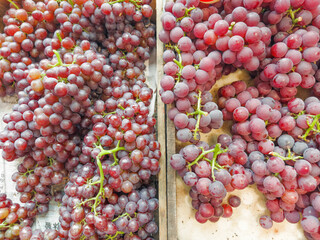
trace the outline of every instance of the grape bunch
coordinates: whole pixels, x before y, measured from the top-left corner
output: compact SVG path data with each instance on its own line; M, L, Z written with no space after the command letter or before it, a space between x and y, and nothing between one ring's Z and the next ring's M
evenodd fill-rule
M208 92L204 92L204 95L202 95L201 91L197 97L194 92L189 94L191 99L194 99L194 109L190 105L190 110L186 112L179 110L180 103L174 108L170 109L169 117L174 123L176 127L177 131L176 135L178 140L182 142L198 142L200 138L199 132L206 133L210 132L212 128L213 129L218 129L222 126L223 122L223 116L221 112L218 108L217 104L212 101L212 95Z
M1 194L0 197L0 235L1 239L13 239L19 237L20 227L26 227L31 226L33 222L32 213L32 209L31 209L27 206L21 206L17 203L13 203L9 198L7 198L6 194Z
M218 221L220 217L230 217L232 213L232 206L238 207L241 204L222 204L227 192L231 192L235 189L243 189L253 182L252 176L252 172L244 167L247 161L243 139L233 139L227 135L220 135L217 145L209 146L206 142L200 141L195 145L188 145L180 150L180 152L171 156L170 163L173 169L177 170L186 185L191 187L189 194L192 199L192 207L197 210L195 217L198 222L203 223L208 220L214 222ZM241 201L237 198L236 202Z
M23 203L33 203L37 205L37 207L34 212L34 214L40 214L48 212L48 207L49 201L53 199L52 192L53 192L55 200L59 198L60 193L58 189L64 182L68 175L68 171L64 168L64 164L53 160L49 159L42 161L37 162L30 156L24 158L22 163L18 167L18 172L16 172L12 175L12 179L16 184L16 191L20 193L20 201Z
M266 1L250 0L230 1L221 1L211 4L205 4L195 0L179 0L166 2L161 20L162 29L159 33L159 38L164 44L163 60L164 64L159 93L164 103L173 105L168 112L169 119L173 121L177 131L177 140L188 144L171 157L170 164L179 174L186 185L191 187L190 194L192 205L196 210L196 220L203 223L209 220L215 222L220 216L229 217L232 213L231 201L237 207L241 201L236 195L225 201L226 193L255 183L257 187L266 197L266 205L270 212L270 216L261 216L260 221L261 226L271 229L273 221L280 222L286 219L293 224L300 221L307 239L319 239L319 215L317 201L320 171L318 163L319 151L319 78L320 47L319 39L320 27L319 22L320 2L311 0L299 1L278 0ZM237 70L242 69L249 72L251 79L247 82L237 80L218 89L218 98L212 95L215 91L213 87L220 78ZM201 136L221 127L224 122L229 122L231 136L223 134L218 137L217 143L212 146L202 141ZM214 198L214 184L219 185L220 198ZM212 124L212 119L219 120L216 124ZM301 98L300 92L309 97ZM206 120L210 125L204 126Z
M282 105L279 101L267 96L265 97L257 98L259 92L263 92L264 86L250 87L248 89L246 83L242 81L237 81L220 89L221 96L218 101L223 114L224 120L232 120L235 122L232 126L232 133L240 135L249 142L260 141L264 140L269 141L266 137L277 138L282 134L282 130L292 131L291 125L289 128L284 125L289 125L288 120L290 121L291 117L289 116L282 118L280 109ZM264 152L262 149L262 153L267 154L268 150L267 148Z
M65 188L65 195L62 201L62 206L59 211L60 215L60 224L59 235L64 238L68 239L77 238L81 236L88 237L95 237L99 239L107 236L107 239L114 239L121 236L122 237L134 236L144 239L157 232L158 228L154 220L154 212L158 207L159 203L157 198L155 198L156 193L156 189L152 187L144 188L137 190L131 190L129 194L125 194L120 192L115 192L110 185L103 186L104 197L99 200L98 206L96 202L92 204L93 199L90 197L96 194L99 188L94 185L94 180L98 179L93 177L91 183L80 185L77 182L77 175L95 171L87 164L83 166L79 166L79 172L74 172ZM105 167L108 165L103 163Z
M223 109L225 120L233 120L232 133L244 139L248 142L246 149L249 160L245 166L251 170L253 180L256 184L258 189L267 197L266 206L270 212L270 216L261 216L260 221L261 226L265 228L271 228L273 223L286 220L291 223L296 223L300 221L307 236L311 235L312 238L317 238L318 221L312 222L317 215L308 211L318 212L313 208L317 204L313 199L318 193L319 177L320 169L318 164L320 155L319 146L319 116L320 104L319 99L313 96L309 97L304 100L300 98L292 98L284 107L279 101L269 97L252 98L246 89L255 89L255 87L246 88L245 82L236 82L225 86L220 89L221 96L219 100L220 105ZM235 96L233 89L238 85L243 85L242 91ZM241 96L247 96L246 100Z
M155 44L155 26L150 20L153 12L149 0L141 1L112 1L86 0L64 1L46 0L42 2L23 0L21 4L10 1L10 8L3 17L4 29L0 36L0 75L2 96L16 94L19 102L13 106L12 112L4 115L5 128L0 134L0 145L2 157L7 161L17 161L23 159L12 176L25 211L24 215L13 220L10 212L17 212L19 207L4 198L3 203L4 210L0 228L6 239L89 239L152 239L158 230L153 216L158 207L157 191L154 186L155 176L159 173L160 145L156 138L156 120L150 112L153 91L146 82L145 63L150 57L151 51ZM51 200L60 201L60 226L58 230L32 230L31 226L36 216L47 212Z
M6 194L0 194L0 239L19 239L23 240L36 239L44 239L45 235L46 239L53 240L58 239L58 232L55 230L48 229L43 232L39 230L32 231L31 227L34 221L34 217L37 213L36 203L29 203L22 206L17 203L13 203L12 200L7 197Z

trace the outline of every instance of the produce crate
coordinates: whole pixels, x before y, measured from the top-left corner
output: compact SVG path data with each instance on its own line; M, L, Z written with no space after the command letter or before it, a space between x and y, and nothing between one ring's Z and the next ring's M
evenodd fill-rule
M166 112L164 104L157 98L157 92L155 92L153 97L155 101L154 108L154 114L157 119L157 132L158 140L161 145L161 151L162 155L160 161L160 167L161 169L154 184L158 189L158 195L159 203L158 214L154 215L159 219L156 219L159 228L158 233L155 237L155 239L164 240L168 239L167 236L167 191L166 154L165 156L166 148L166 123L165 125ZM10 198L19 203L19 194L15 190L15 184L11 179L12 174L17 171L17 167L21 161L16 160L12 162L5 161L0 154L0 193L7 193ZM57 203L51 201L50 205L49 212L43 215L37 216L34 226L43 230L50 227L53 228L57 228L59 224L59 215L58 211L59 207ZM158 78L150 76L156 76L158 72L163 70L156 69L156 65L161 64L162 59L156 58L157 52L154 48L152 52L151 58L148 63L147 70L148 81L155 86L158 81L155 80ZM0 132L4 129L6 125L2 120L2 118L6 113L10 113L14 104L18 102L16 97L5 96L7 97L0 98ZM63 189L63 186L59 187Z
M159 203L158 218L159 227L158 240L174 239L185 240L218 239L224 240L239 239L254 240L258 239L293 240L304 239L302 228L299 224L291 224L287 222L280 223L274 223L273 229L265 230L260 227L258 221L259 217L266 213L265 202L264 196L256 190L255 186L249 187L241 191L235 191L235 195L240 196L242 203L239 208L235 209L232 217L227 219L222 218L216 223L208 222L204 224L198 223L194 218L195 211L192 210L191 199L188 194L189 189L171 167L169 162L170 158L173 154L178 153L180 148L184 145L176 140L175 135L175 128L172 122L168 117L168 112L171 106L167 106L162 103L157 93L157 97L155 105L155 112L157 120L157 132L158 140L161 145L161 155L160 165L161 169L157 181ZM159 83L163 73L163 65L162 54L164 50L164 44L157 38L157 45L151 61L155 66L148 75L154 77L151 81L157 83L157 92L159 89ZM225 85L238 80L244 80L250 85L250 77L247 72L238 70L237 72L221 78L211 90L215 101L219 99L217 93L219 88ZM10 177L11 173L7 169L14 169L13 163L6 163L0 158L0 191L5 190L14 185L10 185ZM216 143L217 137L223 133L229 133L230 125L226 122L222 128L217 130L213 130L208 134L201 137L210 144ZM153 6L156 12L156 29L157 35L162 28L161 21L165 0L156 0ZM15 102L13 98L3 100L0 104L1 109L0 114L1 119L5 111L11 111L7 104ZM306 96L306 92L301 92L299 96ZM0 129L4 128L4 124L1 120ZM10 168L5 167L9 164ZM0 0L1 3L6 0Z
M239 190L229 193L229 195L238 195L241 199L241 205L237 208L233 208L233 215L229 218L222 218L216 223L208 222L202 225L196 221L194 216L195 212L191 205L191 198L189 195L190 188L184 184L181 178L171 166L169 162L171 155L179 152L179 149L185 145L175 139L175 128L171 120L167 116L166 121L166 126L167 186L167 229L168 239L188 240L213 239L229 240L236 239L254 240L259 239L264 240L268 240L272 239L277 240L300 240L305 239L300 223L296 224L292 224L285 221L281 223L275 223L271 229L267 230L263 229L259 224L259 217L268 213L265 204L265 197L257 190L255 185L250 186L243 190ZM222 77L212 89L213 96L217 98L217 90L222 86L238 80L244 80L248 82L250 78L247 72L238 71L230 75ZM218 136L223 133L230 133L230 125L226 122L221 129L213 130L208 134L200 136L211 145L216 143ZM166 106L167 114L170 107Z
M159 208L155 216L159 229L155 239L163 240L168 239L167 234L167 185L166 178L167 180L166 165L166 122L165 124L166 114L165 106L157 97L157 84L158 82L157 73L163 70L157 66L162 66L162 59L156 56L161 52L155 47L151 53L151 58L146 62L147 67L146 71L147 81L150 86L154 90L153 101L154 101L153 108L154 115L157 119L157 123L156 127L158 140L161 145L161 151L162 155L159 163L161 170L158 176L154 183L158 190ZM21 161L17 160L10 162L3 160L0 153L0 193L7 193L9 198L16 202L19 202L19 193L15 191L15 184L11 179L11 175L17 171L17 167ZM47 228L57 228L59 224L58 204L52 201L48 213L40 216L37 216L34 225L35 228L39 228L43 230ZM0 99L0 132L4 129L7 124L2 121L2 117L7 113L10 113L14 104L18 102L16 96L7 96ZM3 32L3 28L2 17L10 4L6 0L0 0L0 32ZM160 20L159 15L157 15L156 4L161 4L161 1L157 1L153 0L151 5L154 10L154 13L152 17L152 22L155 23ZM158 48L162 44L158 42Z
M285 221L281 223L275 223L271 229L267 230L263 229L259 224L259 217L268 213L265 204L265 197L257 190L255 185L250 186L243 190L236 190L228 195L238 195L241 199L241 205L237 208L233 208L233 215L229 218L222 218L216 223L208 222L202 225L196 221L194 216L195 212L191 205L191 198L189 195L190 188L185 185L181 178L170 165L170 157L186 145L176 140L175 133L175 127L172 121L168 117L168 112L172 106L162 104L159 95L157 105L159 140L162 144L162 154L166 159L166 163L161 162L161 171L159 177L159 187L160 209L159 219L160 239L181 240L189 240L212 239L226 240L239 239L254 240L259 239L264 240L268 240L272 239L277 240L300 240L305 239L300 223L296 224L292 224ZM244 80L249 86L254 84L247 71L239 70L218 80L211 90L215 103L218 99L218 89L223 86L239 80ZM230 134L230 122L225 122L221 129L213 130L210 133L201 135L201 139L209 143L209 145L215 144L219 135L225 133ZM157 72L158 84L163 75L163 63L162 56L164 49L164 44L157 38ZM157 34L162 30L161 19L164 9L165 1L158 0L156 5L157 15ZM308 97L307 92L303 89L299 89L298 97ZM163 123L165 127L165 132L161 132L162 127ZM162 206L166 201L166 209ZM166 196L162 193L166 190ZM166 215L166 221L163 219Z

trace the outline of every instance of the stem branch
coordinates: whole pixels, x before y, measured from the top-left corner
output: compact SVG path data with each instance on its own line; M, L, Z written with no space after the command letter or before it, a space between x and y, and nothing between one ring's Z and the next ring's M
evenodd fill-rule
M97 165L99 169L100 176L100 180L93 183L91 183L91 185L99 183L100 185L98 194L94 197L86 200L82 202L79 204L80 206L90 201L93 201L94 199L94 202L92 206L92 211L94 211L94 214L97 215L96 207L100 204L101 201L99 196L104 197L104 190L103 186L104 180L105 179L102 166L101 159L104 155L113 154L114 158L114 162L113 165L118 163L118 160L115 153L121 150L125 150L125 148L124 147L120 147L120 141L118 141L117 145L115 148L107 150L103 149L104 148L100 145L98 145L95 147L101 150L99 154L97 155L96 160Z
M313 118L313 120L311 124L310 125L307 118L307 123L309 127L306 131L304 135L299 138L301 138L306 141L307 141L307 137L308 137L311 131L315 131L316 132L320 131L319 124L319 122L320 114L316 115L307 115ZM316 129L313 127L317 126L317 128Z
M288 155L285 157L276 152L270 152L269 154L273 156L278 157L282 159L284 161L290 160L295 161L299 159L303 159L303 157L301 156L295 156L295 154L290 152L292 151L289 148L288 150Z
M111 240L116 239L118 235L123 234L125 233L121 231L117 231L115 235L111 236L107 236L106 240Z
M198 98L197 104L197 108L194 112L186 114L189 116L190 115L197 115L197 120L196 125L194 131L194 136L193 136L196 141L197 136L197 132L199 131L201 116L204 115L208 115L208 113L204 111L201 110L201 96L202 92L200 91L199 90L199 94L197 98Z
M205 150L201 146L202 153L192 162L187 165L188 169L191 170L191 167L196 164L201 160L205 160L209 162L211 166L212 176L213 180L215 180L214 171L216 169L222 169L223 167L216 162L218 155L227 151L227 149L223 149L221 148L221 144L216 144L214 148L213 149ZM206 155L213 152L214 153L213 156L212 160L210 160L204 156Z

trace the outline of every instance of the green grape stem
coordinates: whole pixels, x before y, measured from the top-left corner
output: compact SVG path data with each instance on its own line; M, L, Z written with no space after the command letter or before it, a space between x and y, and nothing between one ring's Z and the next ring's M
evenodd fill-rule
M187 167L190 171L193 165L198 164L199 161L201 160L205 160L209 162L211 166L212 176L213 180L215 180L214 171L216 169L223 169L223 166L219 165L216 161L219 154L223 153L228 151L228 149L223 149L221 148L221 144L217 143L213 149L206 150L205 151L203 147L201 147L202 153L192 162L187 165ZM204 156L210 153L214 153L213 156L212 160L209 159Z
M68 3L72 5L73 8L74 4L73 0L68 0Z
M64 78L58 77L58 82L68 83L68 79L66 78Z
M278 172L271 175L274 175L272 176L279 178L280 173Z
M10 227L10 223L9 225L8 223L4 221L4 222L0 224L0 230L2 230Z
M229 29L231 32L233 28L236 23L237 22L231 22Z
M120 235L125 233L121 231L117 231L115 235L111 236L107 236L106 240L112 240L117 238L119 234Z
M56 34L58 39L59 39L60 43L62 40L62 38L60 32L56 32L58 33Z
M51 157L48 157L49 165L52 166L55 160Z
M276 152L270 152L269 154L273 156L278 157L282 159L284 161L290 160L295 161L299 159L303 159L303 157L301 156L295 156L295 154L290 152L292 151L289 148L288 150L288 155L285 157Z
M307 123L309 127L305 132L305 134L300 137L302 139L306 141L307 141L307 137L309 136L311 131L316 132L320 132L320 126L319 122L320 114L316 115L306 115L308 116L314 119L313 120L310 124L307 119ZM316 125L316 129L315 127Z
M215 150L214 153L212 160L211 166L212 176L213 180L215 180L214 171L216 169L223 169L223 167L219 164L216 162L218 155L227 151L227 149L221 149L221 145L220 144L216 144L214 150Z
M301 10L300 8L299 8L295 10L294 10L290 7L291 8L287 11L287 15L289 15L292 20L292 25L289 31L287 32L292 32L292 30L296 25L299 22L303 20L302 17L300 17L296 18L295 15L295 14Z
M137 9L141 9L141 7L142 1L138 0L129 0L129 2L130 2L135 5L135 6ZM117 3L127 2L127 0L115 0L117 1L112 1L108 3L111 5L112 5L116 3Z
M111 221L114 222L118 220L119 218L128 217L130 219L132 219L130 215L128 214L130 213L123 213L125 214L120 215L116 218ZM135 212L135 218L137 214Z
M63 63L60 55L58 51L57 50L53 50L53 51L57 58L58 62L54 65L48 64L50 65L48 66L52 68L58 66L64 66L66 67L70 66L75 63L75 59L71 64L65 64ZM67 80L67 78L60 78L60 76L58 80L61 82L65 82L65 83L69 82ZM60 36L59 34L56 35Z
M185 12L184 16L181 17L176 19L176 21L179 21L186 17L188 17L190 12L195 9L197 8L195 7L189 7L191 8L187 8Z
M54 65L49 65L49 67L54 68L52 67L61 66L69 66L72 64L65 64L63 63L60 55L58 51L57 50L53 50L53 51L57 58L58 62Z
M34 169L29 169L31 170L27 170L24 174L23 172L23 176L26 176L34 172ZM36 166L37 166L37 165L36 164Z
M304 115L305 113L305 111L302 111L297 114L292 113L293 118L296 119L301 115Z
M16 9L21 9L11 0L6 0L13 5Z
M179 68L179 72L177 73L176 82L177 83L179 83L181 79L181 73L184 66L182 64L182 59L181 52L177 45L173 45L170 43L168 44L166 44L165 47L175 50L176 54L177 53L179 60L173 59L173 62L177 64Z
M269 140L274 142L275 140L276 142L276 138L273 138L269 136L268 137Z
M295 14L301 10L301 8L299 8L295 10L293 10L290 6L290 8L287 12L288 14L291 18L293 22L294 23L298 22L296 18L295 19Z
M115 111L111 112L109 112L105 113L107 112L97 113L97 112L94 114L98 115L102 115L102 117L104 117L110 114L114 114L117 112Z
M199 94L197 98L198 98L197 104L197 108L194 112L186 114L189 116L192 115L197 115L197 120L196 125L194 131L194 136L193 134L194 139L197 139L197 132L199 131L201 116L203 115L207 116L209 114L206 112L201 110L201 96L202 92L200 91L199 90Z
M118 107L123 110L125 110L125 108L120 104L118 104Z
M93 182L92 183L92 179L89 179L87 182L88 185L95 185L100 183L100 180Z
M294 22L295 24L303 20L303 18L302 17L298 17L298 18L294 20Z
M99 154L97 155L96 160L97 165L99 169L100 175L100 180L90 184L95 184L99 183L100 185L98 194L94 197L86 200L80 203L80 206L90 201L94 201L93 205L92 206L92 210L96 216L97 214L96 208L100 203L100 197L104 197L104 190L103 185L105 177L104 176L101 160L100 160L103 156L111 154L113 154L114 159L114 163L111 165L114 165L118 163L118 160L116 156L116 153L121 150L125 150L125 148L124 147L120 147L120 142L119 140L115 148L107 150L103 149L104 148L100 145L96 145L96 149L97 148L101 150Z
M182 68L183 70L182 59L181 52L179 48L177 47L179 46L175 46L173 47L177 54L178 54L179 60L178 62L175 58L173 61L178 65L179 69L179 71L177 75L178 75L177 78L177 83L180 82L181 78Z

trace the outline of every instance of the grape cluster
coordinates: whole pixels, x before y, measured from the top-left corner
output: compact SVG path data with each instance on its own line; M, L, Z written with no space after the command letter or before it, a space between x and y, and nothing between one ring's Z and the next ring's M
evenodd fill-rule
M7 198L6 194L0 194L0 235L1 239L13 239L18 237L20 232L20 227L27 227L32 225L33 221L33 212L30 206L21 206L17 203L13 203L9 198Z
M55 197L59 198L59 192L58 187L62 185L67 177L68 173L63 164L53 160L49 159L45 161L41 161L37 162L30 156L24 158L22 163L18 167L18 172L16 172L12 175L12 179L16 184L16 191L20 193L20 201L23 203L32 203L37 204L37 208L35 209L34 214L40 214L44 213L48 211L48 206L49 202L52 198L51 192L54 192Z
M183 111L179 110L179 104L174 108L170 109L169 117L174 123L176 127L177 131L176 137L179 141L184 142L198 142L200 138L199 131L203 133L207 133L211 131L211 129L219 129L223 124L223 116L221 112L218 108L217 104L212 101L212 96L209 92L205 92L206 95L204 95L200 92L197 97L194 92L190 94L190 98L194 100L194 108L190 106L190 111Z
M215 222L221 217L231 217L233 206L239 206L241 200L236 196L232 196L227 202L223 200L228 192L244 188L254 182L267 199L266 205L270 212L270 216L261 216L260 221L261 226L271 229L273 221L280 222L284 220L294 223L300 222L308 239L319 239L318 189L320 172L319 167L319 129L320 63L319 24L320 2L311 0L300 1L278 0L267 1L251 0L226 0L211 4L204 4L196 0L179 0L166 2L161 20L162 28L158 38L166 45L163 54L163 69L164 75L161 80L159 93L163 102L174 106L168 111L168 116L173 122L177 130L177 140L191 144L186 145L171 157L170 164L179 173L186 185L191 187L192 206L196 209L196 220L203 223L209 220ZM248 71L252 79L247 82L239 80L219 88L217 102L213 102L212 87L223 76L234 72L237 68ZM221 127L225 121L230 121L232 138L226 134L219 135L216 145L210 146L201 140L201 135ZM299 98L301 89L309 94L306 99Z
M278 100L268 97L253 98L248 92L259 92L259 82L258 88L254 87L247 88L245 83L240 81L220 88L219 104L223 111L225 120L233 120L232 133L246 140L247 144L246 149L248 156L245 167L251 170L253 180L259 189L267 198L266 206L270 212L270 216L261 216L260 221L261 226L265 228L272 228L272 221L279 222L286 220L291 223L296 223L300 221L307 237L317 239L319 224L313 217L317 216L316 203L313 197L318 195L319 176L320 172L319 163L320 154L319 147L319 120L320 102L317 97L312 96L305 99L293 98L283 106ZM234 90L241 85L243 89L235 97ZM310 208L314 213L309 213Z
M144 188L140 188L140 190L131 190L129 194L113 192L112 187L104 186L104 190L105 198L100 199L98 207L90 205L90 197L96 194L100 190L93 185L88 184L80 186L76 183L76 179L73 175L65 190L66 195L63 197L62 206L59 211L60 215L60 227L59 232L60 236L67 239L78 238L81 236L88 237L95 237L99 239L106 237L106 239L115 239L120 236L125 238L131 236L137 237L141 239L145 239L158 231L158 227L154 221L154 212L158 207L159 203L157 198L155 198L156 193L156 189L152 187ZM89 167L85 165L79 168L79 173ZM86 200L81 202L81 198ZM93 207L94 211L91 211Z
M243 189L253 182L251 171L243 166L247 160L245 150L242 139L234 139L234 141L227 135L221 135L219 143L213 146L209 146L206 142L200 141L195 145L188 145L180 150L179 154L173 154L170 160L170 165L176 170L183 179L184 183L191 188L189 193L192 199L192 206L197 210L195 217L201 224L208 220L214 222L218 221L221 216L228 217L232 215L232 209L230 205L226 204L222 204L227 192L231 192L235 189ZM224 169L228 166L228 170Z
M12 112L2 117L7 126L0 134L0 144L3 160L12 161L23 158L12 178L27 214L12 221L6 216L12 212L17 212L18 207L10 208L12 204L4 198L4 213L1 219L0 231L4 233L6 239L52 239L152 239L158 228L154 220L154 212L158 209L157 190L152 186L159 169L160 145L155 136L156 119L149 113L153 91L146 83L145 65L155 44L155 27L150 21L153 11L148 0L142 1L116 1L84 0L64 1L46 0L42 2L23 0L22 6L11 1L10 8L3 17L4 29L0 36L0 64L1 96L17 94L18 103L13 106ZM60 228L56 231L31 230L31 226L36 215L47 212L50 200L60 201ZM29 221L24 223L24 217Z

